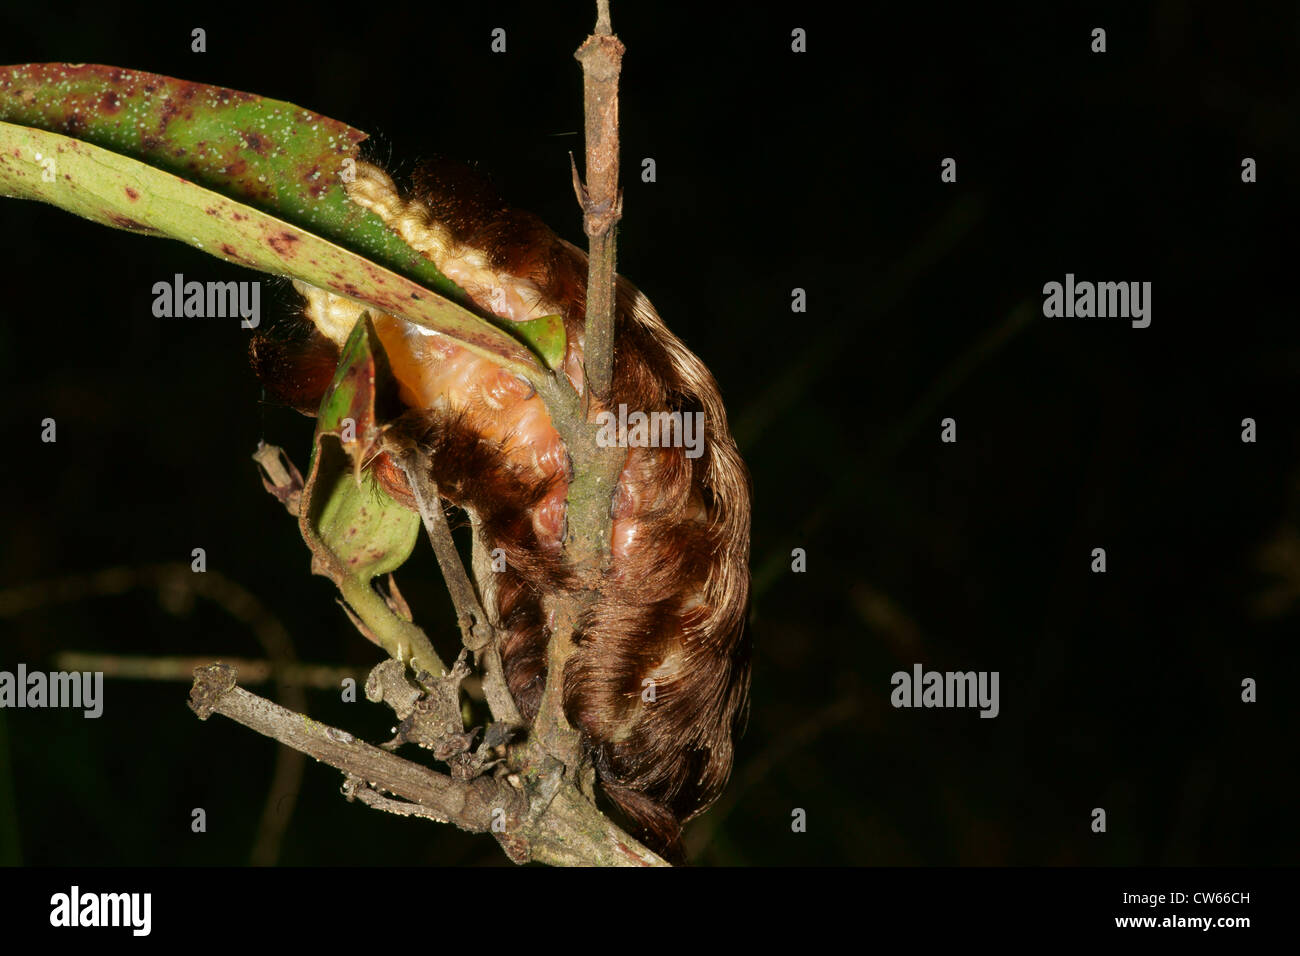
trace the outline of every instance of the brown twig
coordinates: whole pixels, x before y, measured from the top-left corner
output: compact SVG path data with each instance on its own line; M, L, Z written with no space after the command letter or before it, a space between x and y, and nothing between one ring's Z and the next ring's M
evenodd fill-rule
M517 725L525 722L508 687L504 673L504 666L497 641L493 640L476 655L476 662L481 670L481 691L495 720ZM478 522L475 517L472 538L472 562L475 580L480 583L480 588L486 591L483 583L492 580L489 576L495 573L493 559ZM499 635L502 623L493 616L493 612L488 610L489 618Z
M320 723L238 688L236 671L218 664L196 669L189 706L203 720L215 712L344 772L344 794L381 809L451 823L470 832L491 832L514 862L533 860L559 865L664 865L661 859L621 831L556 774L530 782L516 775L480 776L465 780L441 774L359 740L347 732Z
M189 707L204 721L215 712L297 750L421 806L443 820L475 833L491 830L493 810L502 810L520 820L527 813L524 795L508 785L485 778L467 782L439 774L359 740L346 732L317 722L243 690L236 685L237 673L228 666L216 664L196 670Z
M400 462L456 611L464 647L474 653L476 663L482 671L482 690L494 720L522 725L523 719L507 687L498 647L499 626L483 608L479 590L466 571L442 508L437 488L428 478L430 471L427 457L414 448L390 446L390 452ZM490 559L485 554L476 554L475 575L479 581L489 580L486 575L492 573ZM476 552L482 552L483 546L476 532L474 541Z
M612 521L611 502L627 452L598 446L595 426L588 421L594 404L609 397L612 388L615 324L615 226L622 214L622 199L618 184L618 82L624 46L611 30L607 1L599 0L596 28L574 55L583 66L587 183L581 181L571 157L574 187L584 214L584 228L589 238L584 349L584 389L580 402L561 376L539 388L552 421L563 440L572 463L573 478L568 489L565 552L581 584L576 590L548 596L543 609L552 625L547 650L547 677L533 728L534 749L525 759L535 767L546 754L563 762L579 791L590 798L595 780L576 733L564 713L562 694L563 677L585 609L596 600L609 562Z
M574 55L583 66L586 151L586 183L581 182L571 156L574 187L584 214L584 230L589 238L589 265L586 308L584 356L587 399L604 399L609 396L613 378L616 241L615 226L622 214L622 196L619 186L618 82L625 45L612 33L607 0L599 0L596 28Z
M476 653L493 641L497 631L481 606L478 593L465 570L441 505L437 488L428 477L430 471L426 457L412 450L402 458L402 467L455 608L464 646Z

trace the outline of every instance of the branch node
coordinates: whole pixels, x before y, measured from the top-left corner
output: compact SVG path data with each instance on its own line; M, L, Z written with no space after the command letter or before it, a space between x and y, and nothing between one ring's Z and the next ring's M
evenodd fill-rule
M235 668L224 664L216 663L208 666L196 668L189 701L190 709L202 720L206 720L215 710L224 696L234 689L237 683L237 672Z

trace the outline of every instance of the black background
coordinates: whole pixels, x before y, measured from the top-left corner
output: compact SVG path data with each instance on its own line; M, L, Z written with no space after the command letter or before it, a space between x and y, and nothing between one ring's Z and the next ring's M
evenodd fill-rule
M621 86L625 208L619 265L717 376L755 483L753 714L723 801L687 833L698 864L1264 864L1296 861L1295 632L1300 613L1300 433L1293 415L1300 350L1293 290L1300 20L1295 5L1127 4L1062 12L1039 3L898 12L614 3L614 27L628 47ZM151 286L177 272L202 280L259 278L180 244L107 230L46 205L0 200L1 592L107 568L187 561L193 547L280 618L303 660L369 668L378 654L351 629L285 513L262 489L249 456L262 436L306 463L312 424L288 410L263 409L237 322L154 319ZM370 132L369 153L401 176L434 151L481 163L512 200L582 242L567 153L581 150L582 73L571 55L592 26L589 4L262 6L232 12L87 4L6 7L0 62L101 62L247 90L311 108ZM102 719L61 711L0 711L0 862L32 864L240 864L251 858L276 746L219 718L201 724L186 710L187 685L110 682ZM247 627L205 599L179 611L143 588L115 597L82 597L0 617L0 669L52 667L56 652L261 656ZM280 863L506 863L494 841L344 803L335 771L310 763L277 857ZM890 674L912 666L1001 672L1001 715L890 708ZM1153 282L1152 325L1042 318L1042 285L1070 271L1081 279ZM399 579L420 620L444 649L456 640L448 601L424 546ZM375 741L387 737L382 708L310 691L310 714ZM263 282L263 312L294 307L287 282ZM959 443L939 443L939 420L957 418ZM790 314L791 288L807 289L808 314ZM1088 51L1094 26L1107 28L1108 53ZM958 183L940 183L939 162L957 158ZM1259 703L1240 702L1242 678L1259 681ZM38 440L44 417L58 420L58 444ZM206 28L208 53L190 53L192 27ZM808 572L790 573L791 548L807 549ZM1107 574L1089 572L1092 548L1107 549ZM1090 832L1092 808L1107 808L1108 833ZM794 26L808 30L808 53L790 53ZM1258 421L1259 442L1240 442L1242 417ZM508 53L490 53L490 31L506 28ZM1244 156L1258 160L1259 182L1240 182ZM640 159L655 158L658 182L640 182ZM190 832L192 808L207 810L208 833ZM808 832L791 833L792 809L807 810Z

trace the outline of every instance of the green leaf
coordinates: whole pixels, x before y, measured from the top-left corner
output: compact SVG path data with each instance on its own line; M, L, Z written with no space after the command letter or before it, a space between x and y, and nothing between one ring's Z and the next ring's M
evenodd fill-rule
M0 123L0 194L45 201L102 224L146 234L170 236L229 261L272 274L292 276L443 333L478 354L533 379L542 369L528 348L511 336L451 301L348 250L279 219L137 161L59 134Z
M549 369L557 370L562 362L566 352L567 342L562 315L550 315L515 323L513 327L519 338L528 344L533 351L541 357Z
M551 317L520 324L473 314L467 295L368 211L348 201L342 182L365 134L346 125L294 105L246 93L152 74L98 65L30 64L0 68L0 173L0 194L45 201L109 226L179 239L220 257L251 268L294 277L447 334L471 350L533 380L542 372L534 353L553 366L548 356L563 355L563 325Z
M380 427L377 417L377 393L383 386L381 379L387 371L382 348L368 313L363 313L359 318L342 350L332 383L323 398L317 420L317 434L327 433L342 437L347 420L351 420L359 455L368 457L375 449Z
M329 577L354 576L368 582L374 576L392 571L404 562L414 545L420 523L418 515L393 500L362 466L381 450L379 444L383 427L377 416L383 393L395 390L382 349L368 313L361 314L345 346L331 386L322 400L300 518L303 534ZM352 467L335 470L321 467L328 449L342 449Z
M343 575L367 583L375 577L394 571L405 562L413 550L420 527L420 516L396 502L383 491L369 472L364 472L359 484L345 467L334 474L327 474L324 490L318 488L315 498L320 510L313 515L313 533L320 544L332 554ZM320 482L322 471L316 470L313 477Z
M464 300L464 292L384 225L378 216L348 201L342 179L366 134L343 123L288 103L240 91L109 66L48 63L0 67L0 120L59 133L144 162L339 243L446 296Z
M333 382L322 401L307 479L303 487L299 517L300 530L313 555L312 571L332 579L368 634L391 655L420 669L440 674L443 667L422 629L395 613L373 588L373 578L397 570L411 555L422 523L418 515L389 496L363 465L377 452L383 427L379 417L386 392L396 388L388 373L386 359L367 312L361 315L346 344Z

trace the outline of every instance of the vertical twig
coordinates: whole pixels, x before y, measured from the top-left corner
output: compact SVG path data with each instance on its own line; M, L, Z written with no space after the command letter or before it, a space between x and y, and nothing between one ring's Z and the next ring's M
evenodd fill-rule
M476 654L494 639L495 631L480 603L477 591L471 582L456 547L439 498L437 488L428 478L429 472L428 459L419 453L411 452L399 459L457 613L464 646Z
M573 478L568 490L566 552L581 584L575 593L548 596L544 610L551 624L547 650L547 676L534 726L534 738L544 754L562 761L574 777L589 782L579 738L564 714L562 695L563 677L584 609L598 598L600 583L610 557L611 502L626 452L598 447L590 417L592 401L607 399L612 391L615 299L615 225L621 216L621 195L618 188L618 81L624 46L611 31L607 0L599 0L596 28L574 54L584 71L587 184L582 183L571 155L574 188L584 213L584 228L589 238L589 264L586 303L583 394L581 404L566 402L561 389L552 388L542 392L555 424L565 442L573 467Z
M483 690L494 720L521 724L522 717L506 686L498 643L498 632L495 624L484 608L478 590L471 581L454 543L435 485L426 478L430 472L427 458L416 452L398 456L456 609L464 646L475 654L475 661L482 673ZM475 576L492 573L485 562L475 568Z
M598 17L595 29L574 55L583 66L586 156L584 185L573 165L574 187L584 214L584 229L589 239L589 260L584 349L586 401L608 398L612 384L614 351L614 280L616 256L615 226L622 214L622 194L619 188L618 85L624 46L612 32L607 0L598 0Z

